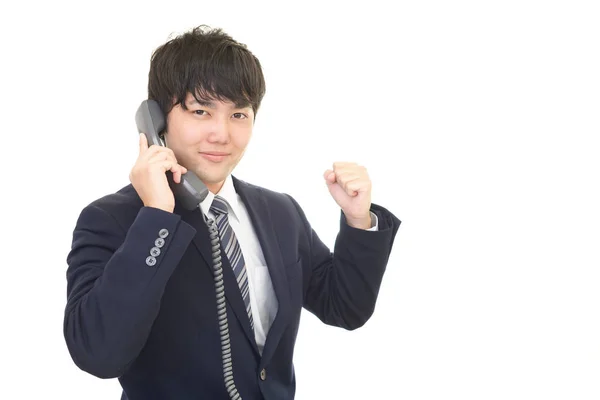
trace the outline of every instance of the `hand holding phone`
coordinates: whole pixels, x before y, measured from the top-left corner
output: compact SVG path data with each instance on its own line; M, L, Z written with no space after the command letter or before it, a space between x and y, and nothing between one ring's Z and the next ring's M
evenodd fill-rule
M186 168L178 164L173 151L167 147L161 146L155 144L148 146L147 138L145 134L140 134L138 158L131 171L129 177L133 186L142 200L145 206L150 207L158 208L168 212L173 212L175 204L174 194L170 187L166 174L167 170L171 172L175 183L180 183L182 175L188 172Z
M189 210L193 210L199 207L200 203L205 199L208 193L208 189L198 176L192 171L185 172L185 168L177 173L177 181L175 181L173 166L177 164L174 155L173 156L172 164L167 165L163 165L169 187L174 195L185 209ZM166 147L160 135L166 132L166 120L156 100L143 100L138 108L135 117L138 133L143 134L146 140L146 145L151 144L147 151L156 147ZM172 197L166 195L167 192L161 190L161 194L157 197L160 199L167 199L167 208L171 208ZM160 182L160 187L162 188L163 179L155 175L152 180ZM170 154L174 153L169 150ZM158 204L162 204L159 200Z

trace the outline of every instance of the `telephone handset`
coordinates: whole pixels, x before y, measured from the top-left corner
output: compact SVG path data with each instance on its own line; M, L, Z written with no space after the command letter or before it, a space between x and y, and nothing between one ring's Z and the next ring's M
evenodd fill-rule
M221 258L220 241L217 225L213 219L208 219L201 210L201 202L207 197L208 189L193 171L189 171L182 175L180 183L175 183L171 172L167 170L167 178L174 195L188 211L199 207L205 223L208 228L212 247L213 271L216 292L217 314L220 334L222 361L225 387L231 400L243 400L234 384L231 352L231 348L228 327ZM153 100L143 100L137 111L135 117L138 133L145 133L149 146L155 144L161 146L165 146L160 136L166 127L165 118L157 102Z
M165 118L157 102L153 100L145 100L139 107L135 117L136 122L139 133L145 133L148 140L148 146L153 145L165 146L160 136L166 127ZM186 209L191 210L197 207L205 198L208 193L208 189L193 171L189 171L181 176L181 180L179 184L174 182L171 171L167 171L167 175L168 181L174 196L178 198Z

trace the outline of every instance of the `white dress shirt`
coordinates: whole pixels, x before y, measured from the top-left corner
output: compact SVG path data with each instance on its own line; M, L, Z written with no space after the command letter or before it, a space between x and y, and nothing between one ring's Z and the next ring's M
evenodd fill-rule
M255 340L261 355L267 335L276 315L278 308L278 304L262 249L246 207L236 191L230 174L217 194L227 202L229 223L239 243L245 263L248 279L250 298L250 303L254 324ZM201 205L201 209L207 217L215 219L216 217L210 208L215 195L210 191ZM378 231L378 223L377 216L371 213L374 224L370 231Z

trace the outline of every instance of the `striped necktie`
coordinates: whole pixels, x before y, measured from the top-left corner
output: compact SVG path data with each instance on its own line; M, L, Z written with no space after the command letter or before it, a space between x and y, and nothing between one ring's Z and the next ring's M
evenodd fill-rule
M226 200L216 194L213 200L210 210L216 215L216 222L221 240L222 247L225 251L227 257L231 265L239 287L241 292L242 296L250 322L251 329L254 329L253 320L251 309L248 280L245 263L241 249L233 230L230 225L228 219L228 210Z

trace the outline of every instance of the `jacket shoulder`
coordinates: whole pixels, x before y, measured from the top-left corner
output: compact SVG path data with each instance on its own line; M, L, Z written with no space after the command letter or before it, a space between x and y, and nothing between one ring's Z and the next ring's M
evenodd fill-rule
M271 189L253 184L242 180L238 178L236 180L237 188L242 187L244 191L248 192L252 192L257 194L265 200L270 207L274 207L278 208L282 207L287 208L292 208L298 207L298 204L292 196L286 192L282 192Z
M82 215L86 210L93 209L98 209L102 211L106 214L112 217L125 229L127 229L135 219L141 208L143 208L143 203L132 184L125 186L113 193L108 194L92 201L82 210Z
M123 187L117 191L101 197L89 203L88 207L95 207L100 208L106 211L116 210L120 209L127 210L127 209L137 211L143 206L143 202L131 184Z

